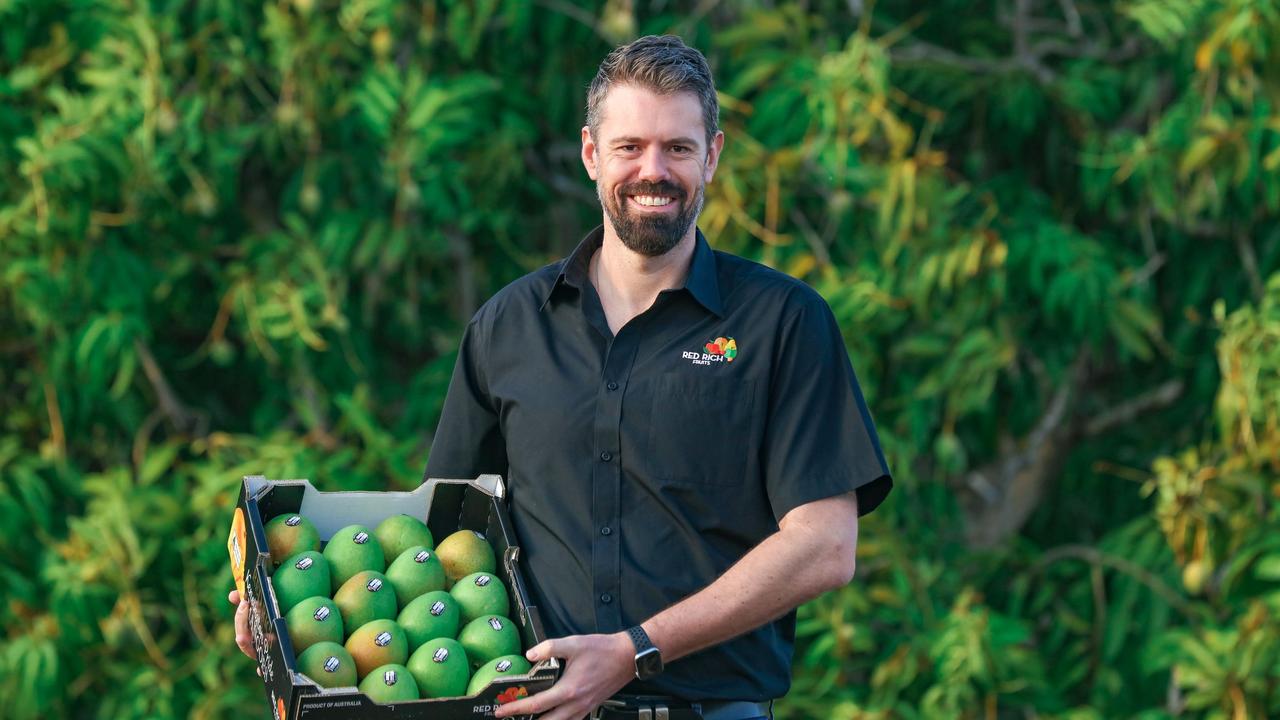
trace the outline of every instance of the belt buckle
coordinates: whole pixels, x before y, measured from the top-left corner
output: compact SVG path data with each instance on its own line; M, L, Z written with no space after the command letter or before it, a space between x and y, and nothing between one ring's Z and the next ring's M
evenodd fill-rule
M588 716L588 720L603 720L605 710L625 710L627 706L625 702L619 700L607 699L594 709Z
M670 712L667 706L658 704L652 707L644 706L636 708L637 720L670 720ZM602 720L605 710L625 710L629 708L626 703L618 700L606 700L589 714L589 720Z
M660 704L653 707L642 707L637 710L638 713L637 720L670 720L669 707Z

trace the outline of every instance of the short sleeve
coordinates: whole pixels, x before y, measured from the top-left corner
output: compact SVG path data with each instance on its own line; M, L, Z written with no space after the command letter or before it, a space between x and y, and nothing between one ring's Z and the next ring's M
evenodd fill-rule
M874 426L837 325L825 301L814 294L791 317L781 330L770 384L762 461L768 495L776 521L800 505L856 490L860 516L873 511L888 495L893 483Z
M488 391L482 364L485 358L483 333L479 322L473 319L464 332L452 377L427 462L426 477L451 478L472 478L485 473L507 474L507 454L500 428L500 419L494 402Z

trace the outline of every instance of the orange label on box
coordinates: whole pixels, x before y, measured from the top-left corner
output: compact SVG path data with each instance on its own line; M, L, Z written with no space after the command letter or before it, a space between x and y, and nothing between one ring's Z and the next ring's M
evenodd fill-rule
M241 600L245 599L245 544L246 536L244 514L242 508L236 508L228 541L228 551L230 556L233 575Z

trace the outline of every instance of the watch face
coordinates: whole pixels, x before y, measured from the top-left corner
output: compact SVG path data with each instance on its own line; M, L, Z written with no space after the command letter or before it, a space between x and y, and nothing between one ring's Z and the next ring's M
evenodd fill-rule
M663 669L663 665L659 649L651 647L640 653L635 656L636 672L637 678L641 680L645 680L653 677L661 673Z

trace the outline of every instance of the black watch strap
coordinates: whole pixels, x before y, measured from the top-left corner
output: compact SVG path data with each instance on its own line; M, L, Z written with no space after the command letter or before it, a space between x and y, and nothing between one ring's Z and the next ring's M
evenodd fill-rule
M628 629L627 632L638 654L650 648L654 647L650 639L647 634L641 626L637 625Z
M660 651L651 641L647 634L640 625L629 628L627 632L636 650L635 659L635 672L637 679L647 680L661 673L663 669L663 664Z

